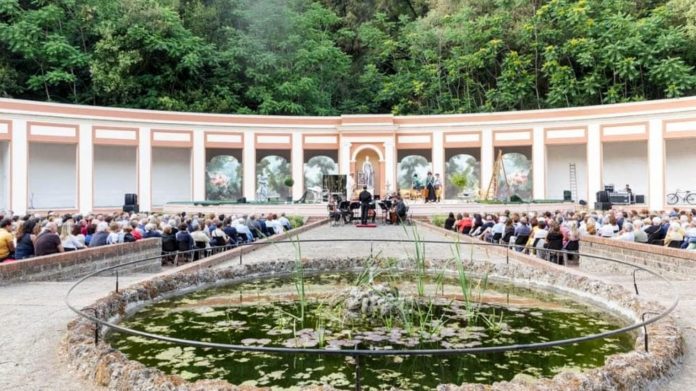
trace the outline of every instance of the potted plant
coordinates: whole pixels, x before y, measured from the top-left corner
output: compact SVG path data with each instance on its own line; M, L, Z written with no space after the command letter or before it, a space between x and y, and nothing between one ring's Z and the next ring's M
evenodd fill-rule
M287 197L287 202L292 202L292 186L293 186L295 182L293 178L289 177L286 177L283 184L289 188L289 194Z
M463 173L455 173L450 177L450 181L452 185L456 187L461 192L456 196L459 198L465 198L464 191L467 186L468 186L469 182L468 176Z

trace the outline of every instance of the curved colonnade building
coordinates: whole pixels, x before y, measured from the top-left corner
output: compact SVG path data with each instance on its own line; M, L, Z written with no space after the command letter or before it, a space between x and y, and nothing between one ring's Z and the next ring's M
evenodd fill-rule
M427 116L347 115L332 117L299 117L202 114L107 108L0 99L0 207L22 213L27 211L58 210L86 212L120 208L125 193L138 193L141 210L154 210L171 201L255 199L259 174L268 177L270 197L300 199L306 188L318 185L322 174L357 174L355 181L362 181L360 175L365 159L373 165L375 194L410 187L413 175L431 170L444 176L445 198L455 199L459 191L449 182L455 172L465 172L473 179L467 186L472 189L489 186L499 152L513 193L528 199L563 199L563 190L570 190L570 165L575 166L576 198L591 202L606 183L622 188L628 183L635 194L644 195L646 208L665 209L665 195L678 190L696 190L692 172L696 164L696 98L679 99L565 109L496 113ZM293 177L295 184L291 189L282 185L285 177Z

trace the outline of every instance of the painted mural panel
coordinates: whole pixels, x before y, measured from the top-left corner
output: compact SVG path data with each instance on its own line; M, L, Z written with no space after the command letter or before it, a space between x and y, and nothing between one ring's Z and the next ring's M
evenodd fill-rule
M242 164L234 156L228 155L218 155L213 157L207 162L206 169L206 196L207 200L235 200L242 197Z
M417 174L418 181L422 185L424 185L425 179L428 171L431 171L431 165L425 157L418 155L410 155L403 158L398 164L397 170L398 174L397 181L400 189L412 189L414 186L414 174Z
M532 167L532 162L524 154L518 153L507 153L502 156L505 177L502 173L499 177L499 182L497 198L501 200L506 200L511 197L516 195L523 200L527 201L532 200L533 194ZM509 185L509 190L505 183L506 177Z
M480 186L480 163L473 156L466 154L453 155L446 163L445 184L445 198L450 199L457 199L461 193L469 193L478 194ZM457 174L464 175L467 179L467 183L465 187L459 188L452 183L452 177Z
M320 155L310 158L304 165L304 182L305 190L317 187L322 187L322 177L325 175L338 175L338 166L334 160L327 156Z
M267 180L267 198L270 200L285 200L292 195L291 188L285 186L284 182L286 178L291 177L291 166L287 159L283 157L275 155L270 155L261 159L257 165L256 170L257 176L265 176L265 180Z

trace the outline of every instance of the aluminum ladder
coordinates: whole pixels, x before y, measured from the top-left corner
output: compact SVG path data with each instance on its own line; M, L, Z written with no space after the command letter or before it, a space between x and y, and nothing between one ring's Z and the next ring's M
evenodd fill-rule
M569 173L570 183L571 197L574 202L578 201L577 181L577 177L576 164L574 163L569 163Z

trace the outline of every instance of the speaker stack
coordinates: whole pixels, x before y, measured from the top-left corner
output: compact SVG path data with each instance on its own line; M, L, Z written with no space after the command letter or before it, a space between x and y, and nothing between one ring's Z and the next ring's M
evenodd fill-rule
M601 191L597 192L596 196L596 200L597 202L595 204L594 209L603 211L610 210L612 207L611 203L609 199L609 194L607 190L603 190L605 191Z
M126 193L125 196L124 202L123 211L129 213L139 213L139 206L137 200L137 194L131 193Z
M572 201L572 194L570 190L564 190L563 193L563 198L564 202L568 202Z

